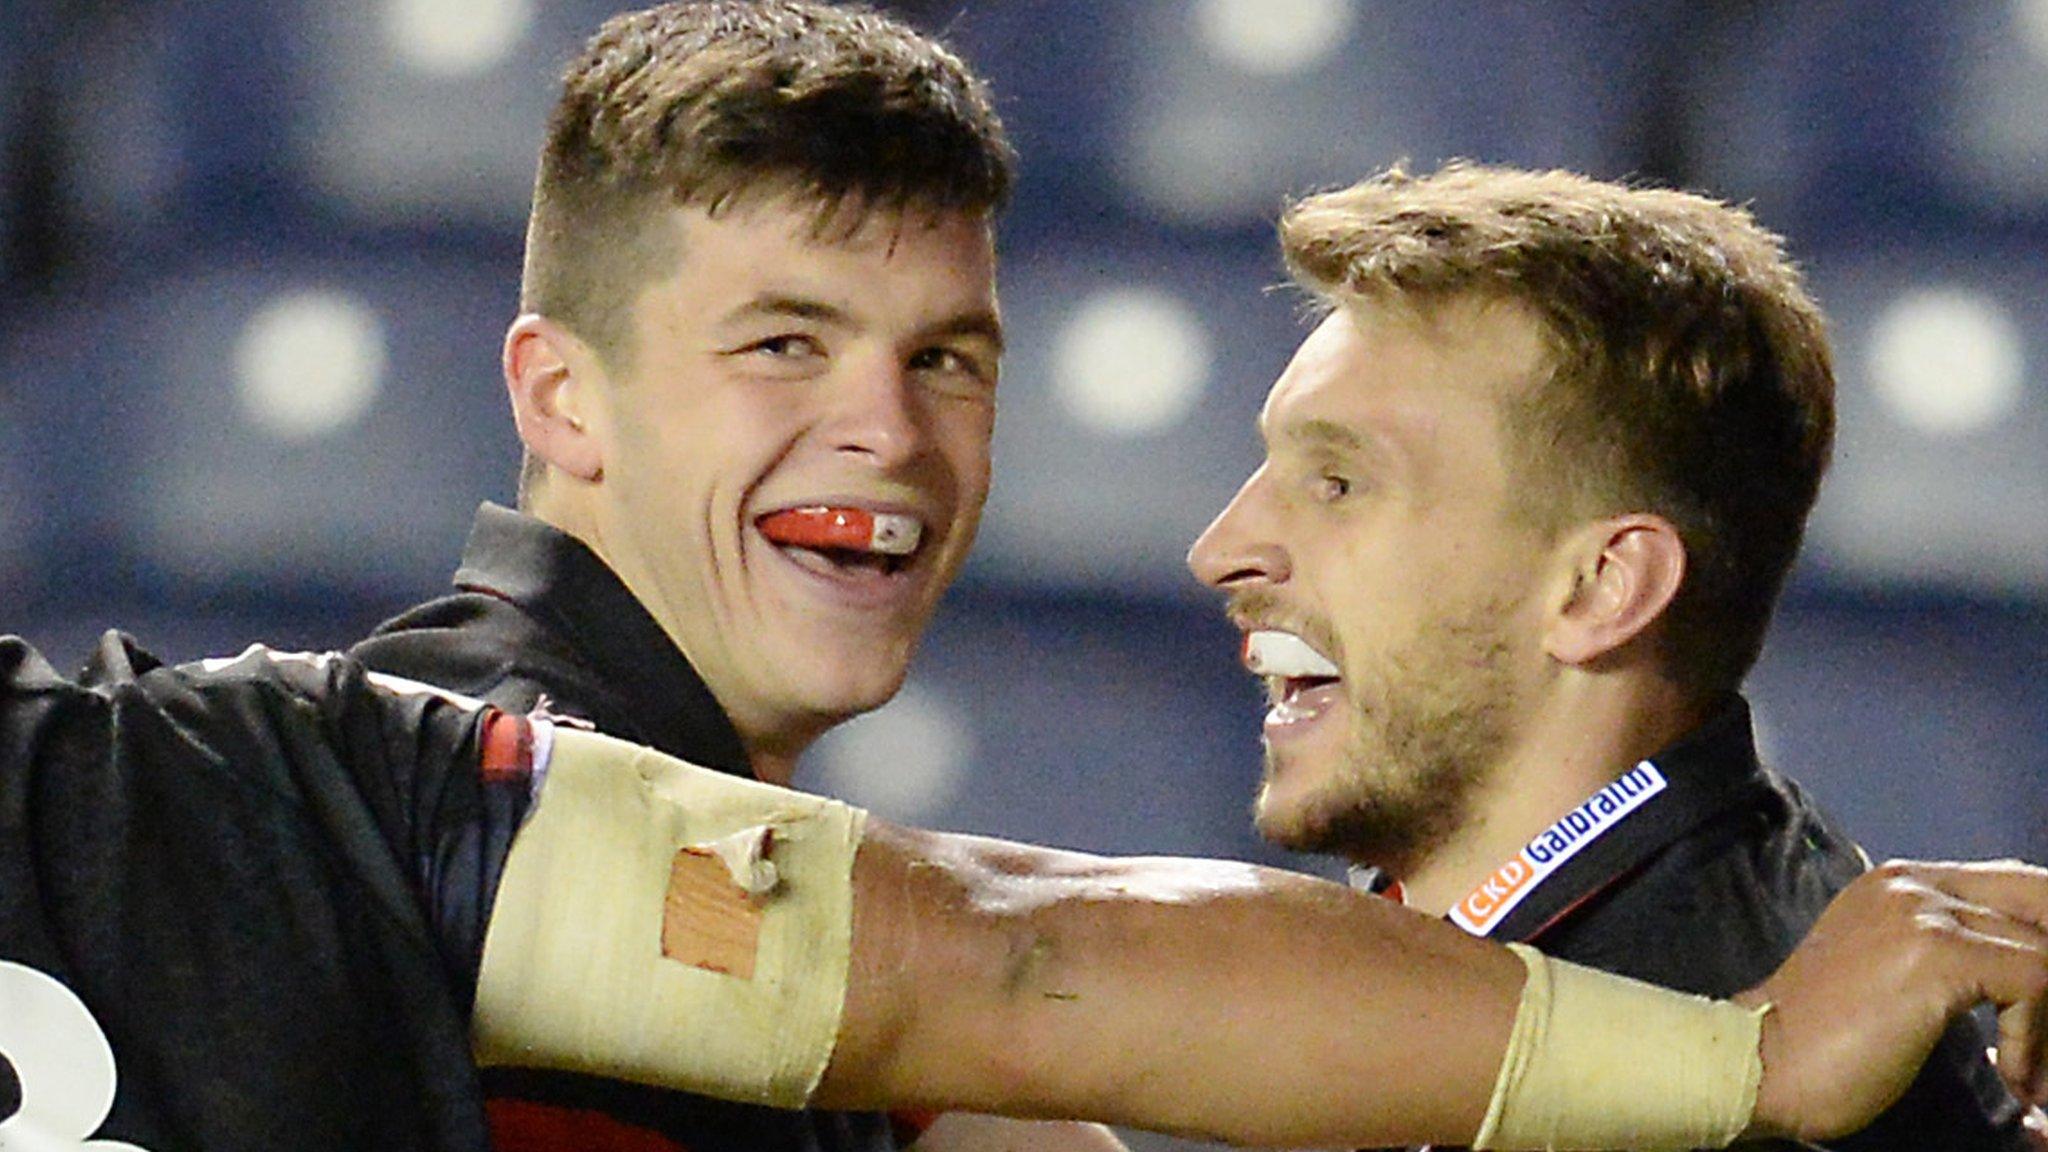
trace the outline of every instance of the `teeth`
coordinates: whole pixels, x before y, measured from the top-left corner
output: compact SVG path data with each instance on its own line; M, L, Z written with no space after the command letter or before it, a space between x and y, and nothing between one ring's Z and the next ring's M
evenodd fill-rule
M1254 675L1286 677L1337 677L1342 675L1336 665L1295 634L1272 630L1262 630L1246 634L1243 650L1243 662Z

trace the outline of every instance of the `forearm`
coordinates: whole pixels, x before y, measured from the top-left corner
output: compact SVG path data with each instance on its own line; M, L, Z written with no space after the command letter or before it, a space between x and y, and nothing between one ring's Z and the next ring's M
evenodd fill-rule
M940 1116L913 1144L914 1152L1129 1152L1115 1133L1100 1125L1066 1121L1030 1121L973 1113L950 1113Z
M819 1098L833 1103L876 1104L914 1098L919 1104L1026 1115L1077 1116L1255 1145L1469 1139L1485 1112L1522 985L1523 967L1505 952L1387 902L1312 878L1220 861L1103 858L887 827L875 822L857 862L853 973L840 1038Z
M609 1075L763 1103L908 1106L1087 1119L1196 1133L1251 1144L1484 1143L1494 1148L1692 1148L1725 1143L1745 1128L1826 1137L1859 1128L1897 1095L1951 1015L1987 997L2003 1007L2001 1071L2039 1099L2048 980L2048 873L2015 865L1887 867L1850 887L1761 994L1780 1004L1759 1058L1757 1014L1502 950L1393 905L1323 881L1229 862L1098 857L889 827L834 802L735 780L594 734L557 730L544 791L509 857L486 941L475 1015L478 1059Z

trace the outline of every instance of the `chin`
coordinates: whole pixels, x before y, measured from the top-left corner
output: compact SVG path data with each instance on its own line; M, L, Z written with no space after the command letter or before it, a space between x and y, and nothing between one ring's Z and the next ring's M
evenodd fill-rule
M813 712L843 720L877 710L892 700L901 690L907 677L907 664L888 664L874 662L858 669L839 668L810 679L811 691L807 692Z
M1253 807L1253 826L1263 840L1275 846L1294 851L1313 851L1318 838L1315 834L1315 817L1313 811L1313 798L1278 792L1270 779L1259 792Z

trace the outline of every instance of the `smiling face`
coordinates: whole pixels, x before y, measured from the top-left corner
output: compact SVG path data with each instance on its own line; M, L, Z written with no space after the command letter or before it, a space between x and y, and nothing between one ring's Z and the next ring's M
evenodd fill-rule
M716 217L695 209L673 210L679 256L674 273L649 285L634 304L631 353L617 372L585 358L575 428L596 450L596 470L557 498L575 506L559 518L603 556L675 640L724 706L757 759L791 757L831 724L881 705L900 687L919 637L970 546L985 499L1001 345L989 228L979 216L875 216L850 236L817 235L809 206L773 201L734 207ZM855 542L845 523L882 524L887 538Z
M1197 578L1230 594L1232 616L1248 634L1270 629L1300 637L1314 652L1253 634L1248 662L1268 680L1267 770L1254 812L1262 835L1289 848L1340 853L1402 872L1456 829L1515 742L1526 702L1544 671L1538 589L1547 570L1549 538L1515 510L1501 403L1532 385L1546 362L1537 326L1519 309L1458 301L1419 317L1407 310L1353 305L1333 314L1306 340L1270 394L1260 419L1268 457L1196 543L1189 558Z

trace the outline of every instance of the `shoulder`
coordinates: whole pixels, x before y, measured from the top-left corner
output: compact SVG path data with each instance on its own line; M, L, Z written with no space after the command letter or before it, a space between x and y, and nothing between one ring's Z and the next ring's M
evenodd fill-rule
M1765 770L1743 799L1690 829L1641 866L1599 892L1538 943L1564 957L1672 987L1723 996L1761 981L1789 954L1833 896L1868 866L1859 848L1789 780Z
M1758 984L1790 954L1835 894L1868 867L1863 851L1794 782L1766 769L1748 796L1697 826L1633 873L1601 892L1537 943L1560 957L1681 990L1723 996ZM1984 1057L1985 1035L1976 1021L1966 1017L1953 1027L1905 1097L1869 1129L1833 1146L1841 1152L1920 1152L1932 1148L1961 1152L2022 1149L2018 1108Z
M422 604L386 622L349 650L349 656L378 673L398 676L472 695L509 711L525 712L543 704L565 715L597 721L608 720L617 709L610 706L611 693L576 650L573 643L512 602L483 593L463 592Z

